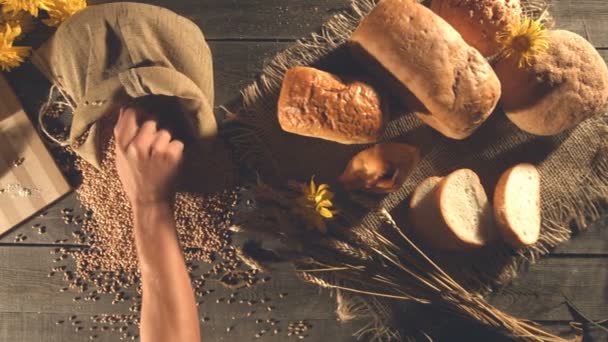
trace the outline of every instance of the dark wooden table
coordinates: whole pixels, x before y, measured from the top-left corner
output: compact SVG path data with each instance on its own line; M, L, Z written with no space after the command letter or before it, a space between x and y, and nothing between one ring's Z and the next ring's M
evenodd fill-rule
M112 305L109 297L97 302L73 302L74 293L57 291L65 285L60 278L47 276L54 265L48 252L57 247L56 239L72 239L73 225L66 225L60 218L61 208L77 207L75 195L71 194L50 208L47 216L34 218L0 238L0 342L59 341L84 341L94 334L102 341L117 341L119 335L87 331L76 333L69 322L59 325L55 323L73 314L87 324L92 316L107 313L129 313L127 305ZM167 7L195 21L203 30L213 50L215 67L216 105L227 102L256 75L266 60L298 38L317 29L324 20L347 5L348 0L153 0L154 4ZM492 303L512 314L538 322L555 333L571 333L568 323L579 318L569 310L561 293L568 295L586 317L593 320L608 319L608 219L595 223L590 232L579 234L569 243L561 246L521 275L515 282L492 297ZM306 320L313 326L306 341L351 341L358 324L344 324L337 322L333 310L334 301L327 293L300 282L285 272L277 272L269 282L238 294L247 298L271 298L276 308L271 315L280 322L281 333L274 335L268 333L259 340L290 341L286 334L288 323ZM227 293L219 290L200 307L201 317L210 317L209 321L202 324L205 341L249 341L261 329L254 320L270 315L259 312L247 316L253 309L213 301ZM604 58L608 57L608 3L604 0L554 0L552 10L559 26L583 35L596 46ZM47 86L31 67L27 65L9 75L12 84L30 114L35 112L43 100ZM448 341L475 340L498 340L497 336L483 334L474 328L457 324L445 330L438 339ZM36 223L47 225L47 233L39 235L30 227ZM28 241L14 244L14 237L19 233L27 235ZM288 292L287 298L277 299L278 292ZM226 327L233 327L232 332L226 332Z

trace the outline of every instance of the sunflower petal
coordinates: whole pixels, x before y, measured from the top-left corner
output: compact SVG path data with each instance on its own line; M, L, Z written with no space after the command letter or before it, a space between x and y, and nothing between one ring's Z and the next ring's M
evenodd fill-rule
M334 217L334 215L332 211L326 208L320 208L318 211L321 216L327 219L330 219Z
M321 191L325 190L329 189L329 185L327 184L322 184L317 188L317 192L323 192Z
M317 209L322 208L328 208L334 205L333 204L330 200L324 200L317 203L316 206Z
M334 197L334 193L328 190L324 190L320 192L319 192L314 199L316 203L324 200L332 200Z
M316 191L317 187L314 180L315 177L313 175L310 181L310 195L314 196L315 193L316 195L317 189Z

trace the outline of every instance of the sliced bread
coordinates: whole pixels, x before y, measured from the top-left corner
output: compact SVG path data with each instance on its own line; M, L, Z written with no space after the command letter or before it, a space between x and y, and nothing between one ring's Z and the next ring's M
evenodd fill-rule
M541 225L540 188L540 174L534 165L528 164L519 164L507 170L501 177L496 187L494 198L494 208L496 221L499 227L499 231L507 243L516 248L532 245L537 242L540 234Z
M410 205L410 217L416 236L432 247L443 250L460 250L483 246L495 239L496 235L491 205L477 175L471 169L460 169L441 179L432 177L422 182L414 192Z

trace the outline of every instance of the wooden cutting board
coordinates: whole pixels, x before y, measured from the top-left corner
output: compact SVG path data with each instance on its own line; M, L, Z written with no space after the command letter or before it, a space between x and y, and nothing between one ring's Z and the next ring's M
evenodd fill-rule
M38 135L36 130L27 116L10 86L2 74L0 74L0 235L1 235L55 201L70 191L70 187Z

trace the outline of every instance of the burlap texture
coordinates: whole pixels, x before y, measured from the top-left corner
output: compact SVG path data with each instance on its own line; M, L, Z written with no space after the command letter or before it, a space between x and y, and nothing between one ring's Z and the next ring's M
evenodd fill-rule
M76 14L61 25L56 32L32 57L32 61L50 81L60 88L67 101L74 109L68 144L84 159L98 168L100 164L99 120L132 99L152 95L176 97L183 115L180 119L188 123L183 126L191 128L191 135L204 145L211 145L218 131L213 111L214 96L212 59L210 50L200 29L192 22L166 9L150 5L131 3L114 3L90 7ZM175 112L164 115L179 115Z
M500 242L483 249L465 254L434 253L430 248L423 249L469 290L484 292L490 288L505 283L514 276L521 265L533 260L571 237L571 224L575 223L578 229L585 229L588 223L602 215L608 192L608 162L607 127L605 117L590 119L569 131L555 137L537 137L521 131L498 109L470 139L458 141L445 138L424 124L415 115L393 106L393 117L382 140L408 142L421 148L422 159L415 171L400 190L382 198L366 198L369 207L382 207L392 211L401 226L407 230L406 209L409 195L418 183L429 176L444 176L459 168L470 168L478 173L490 199L500 174L515 163L528 162L537 165L542 177L542 228L540 242L529 248L514 250ZM243 91L242 101L229 108L238 115L237 129L228 134L243 163L258 173L266 182L280 182L290 179L306 181L314 174L319 181L333 183L354 154L367 146L349 146L285 133L280 129L276 117L276 105L283 75L288 68L300 65L312 65L331 72L344 73L366 69L353 60L346 43L358 23L374 6L375 0L354 0L351 8L347 11L337 14L326 23L321 32L302 39L269 62L257 80ZM523 1L526 13L549 19L541 0ZM356 229L367 229L378 226L382 219L371 209Z

